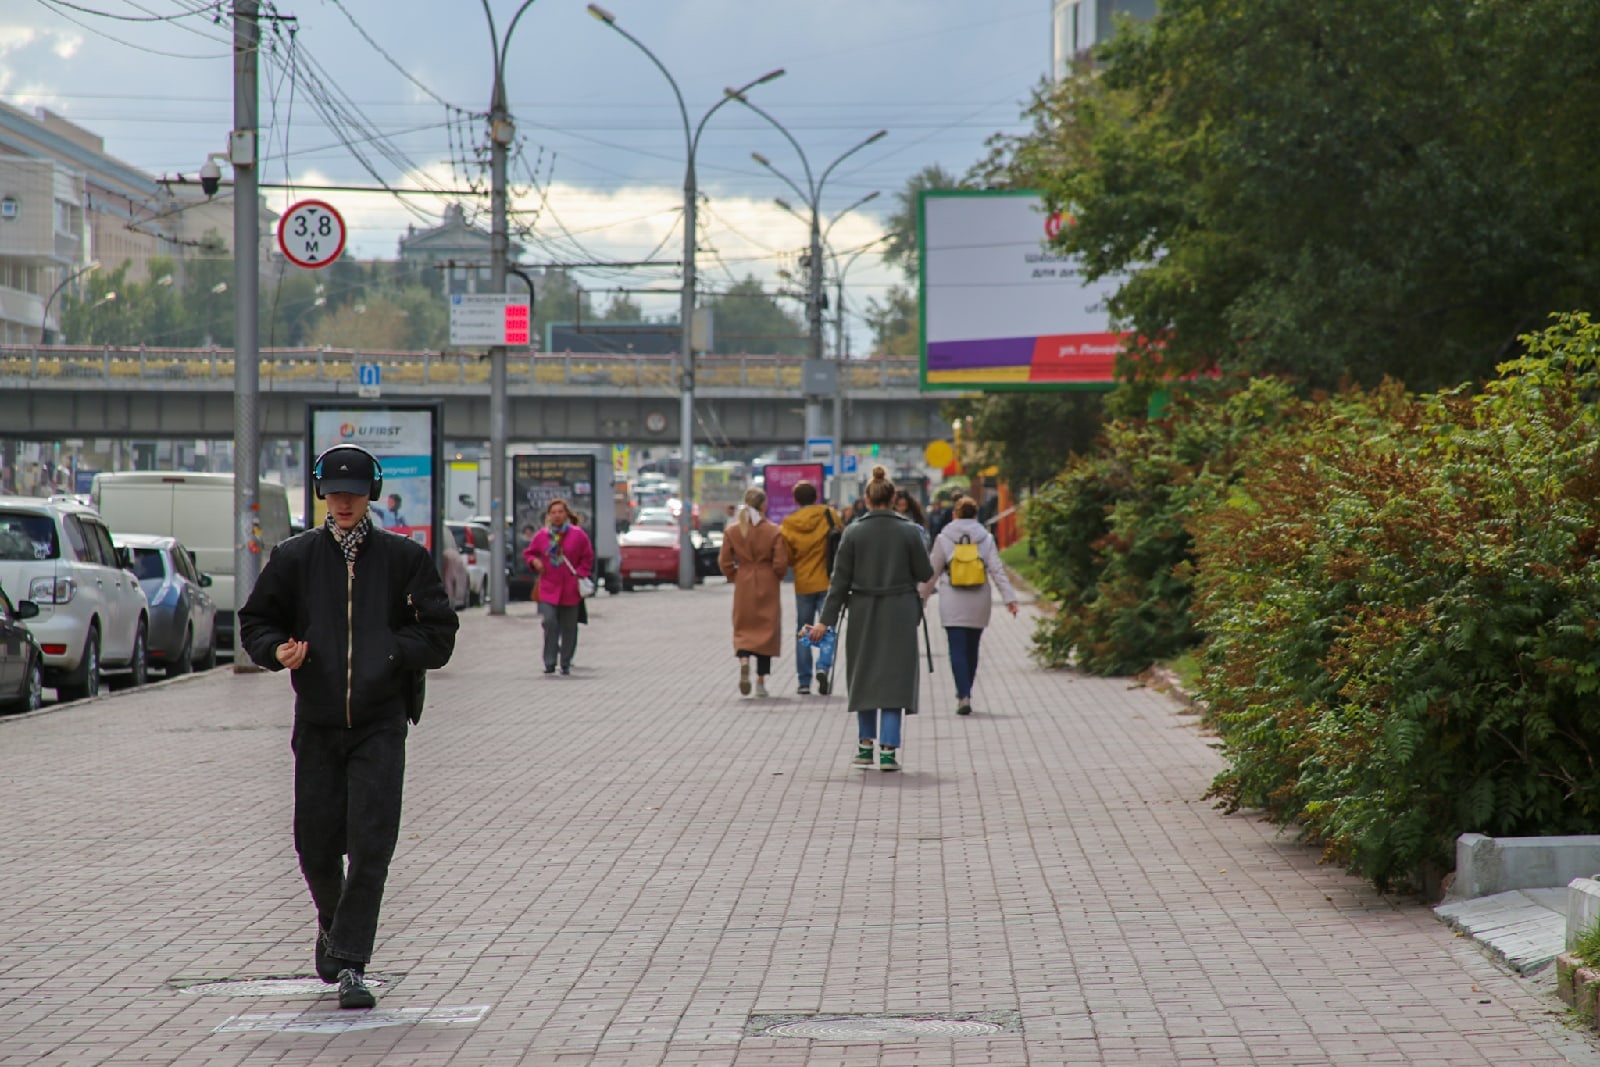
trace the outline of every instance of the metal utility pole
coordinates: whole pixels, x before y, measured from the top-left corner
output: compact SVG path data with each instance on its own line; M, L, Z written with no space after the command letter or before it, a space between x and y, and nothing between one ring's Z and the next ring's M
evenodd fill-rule
M234 72L234 126L228 146L234 181L233 279L235 322L234 384L235 388L234 480L235 541L234 545L235 609L247 601L260 571L259 480L260 435L258 404L259 382L259 203L257 162L259 25L257 0L235 0L233 48ZM235 624L235 671L249 662L242 643L242 628Z
M618 25L613 14L597 4L589 3L586 8L592 16L617 32L645 54L669 82L679 108L686 142L686 169L684 183L684 243L680 319L681 338L680 451L679 477L682 512L679 524L679 587L686 590L694 588L697 576L691 535L694 503L694 414L695 358L693 340L696 276L697 205L698 196L695 159L699 136L712 115L729 101L742 100L744 91L784 75L782 69L771 71L737 89L726 89L723 98L710 108L695 127L691 127L686 105L676 80L653 52L633 35Z
M508 545L513 534L510 525L512 515L507 503L509 485L507 411L507 349L504 345L490 347L490 518L491 522L489 615L506 614ZM488 0L482 0L490 31L494 73L489 120L491 148L491 291L504 294L508 268L507 151L515 136L515 128L506 103L504 72L506 54L519 20L534 0L524 0L514 15L503 41L498 34Z

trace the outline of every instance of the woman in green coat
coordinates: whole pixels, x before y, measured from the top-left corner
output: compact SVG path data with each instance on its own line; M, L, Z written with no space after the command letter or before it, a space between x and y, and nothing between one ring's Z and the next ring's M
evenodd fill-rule
M933 576L932 566L917 526L892 510L895 488L882 466L875 467L864 494L870 510L846 528L840 542L821 619L810 628L812 640L820 640L848 607L849 621L845 644L848 709L857 712L859 744L854 764L871 767L876 740L880 770L897 771L903 714L918 710L918 632L922 607L918 586Z

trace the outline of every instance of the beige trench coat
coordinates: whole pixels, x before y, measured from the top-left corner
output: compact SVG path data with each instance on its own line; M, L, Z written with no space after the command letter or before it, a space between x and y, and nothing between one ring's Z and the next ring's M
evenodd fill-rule
M726 527L719 557L720 570L735 587L732 613L734 649L759 655L780 656L784 644L782 628L781 584L789 564L786 548L777 526L769 520L751 526L748 536L737 522Z

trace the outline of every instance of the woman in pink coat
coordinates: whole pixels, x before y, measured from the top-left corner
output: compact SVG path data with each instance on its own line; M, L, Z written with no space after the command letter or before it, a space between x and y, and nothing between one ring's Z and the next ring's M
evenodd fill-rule
M581 598L577 579L591 577L595 553L590 539L574 520L567 502L559 497L549 503L545 514L546 526L535 534L524 551L524 558L539 579L535 594L544 628L544 673L553 675L559 666L562 675L569 675L577 641Z

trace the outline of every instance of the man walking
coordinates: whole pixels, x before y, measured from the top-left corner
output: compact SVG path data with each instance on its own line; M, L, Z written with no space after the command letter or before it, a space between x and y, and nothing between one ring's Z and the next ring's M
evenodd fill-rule
M826 597L829 584L827 546L830 529L842 526L842 520L830 506L818 503L817 487L803 480L795 484L792 493L798 509L784 518L779 530L794 571L794 580L797 628L805 628L815 621ZM809 695L813 668L812 646L796 637L797 694L801 696ZM828 674L818 671L816 677L819 692L827 696L830 686Z
M384 886L399 832L407 730L421 714L421 671L443 667L452 655L458 623L429 552L412 540L374 527L368 513L382 486L382 468L371 452L341 444L319 455L313 467L313 491L328 504L327 522L276 546L239 616L243 644L254 662L270 670L289 669L296 697L291 747L295 758L294 845L318 915L315 967L323 981L338 984L341 1008L371 1008L377 1003L363 976L373 950Z

